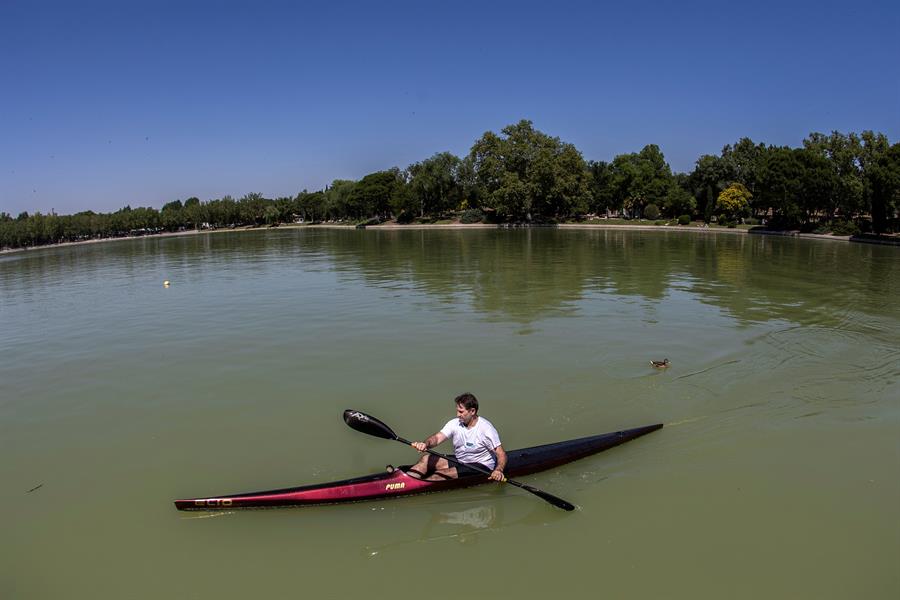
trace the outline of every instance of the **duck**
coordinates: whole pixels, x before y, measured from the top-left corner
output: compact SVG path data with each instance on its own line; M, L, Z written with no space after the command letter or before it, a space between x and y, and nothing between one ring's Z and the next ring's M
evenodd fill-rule
M670 364L669 358L664 358L662 361L652 360L649 362L652 367L661 369L668 368Z

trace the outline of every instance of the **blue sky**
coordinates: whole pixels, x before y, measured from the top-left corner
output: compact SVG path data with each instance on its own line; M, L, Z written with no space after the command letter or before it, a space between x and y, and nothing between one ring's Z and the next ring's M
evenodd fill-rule
M798 146L809 132L880 130L895 143L900 137L900 2L654 2L605 4L593 2L284 2L0 2L0 211L113 211L125 205L161 207L167 201L197 196L203 200L258 191L269 198L321 188L335 178L357 179L372 171L408 165L444 150L464 156L478 137L526 117L542 131L574 144L588 160L607 160L650 143L658 144L675 171L689 171L696 159L746 135L761 143Z

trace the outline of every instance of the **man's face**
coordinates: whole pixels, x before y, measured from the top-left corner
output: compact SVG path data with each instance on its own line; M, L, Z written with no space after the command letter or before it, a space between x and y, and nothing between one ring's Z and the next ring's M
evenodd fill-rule
M474 418L476 414L476 409L466 409L463 405L457 404L457 416L459 420L464 426L468 426Z

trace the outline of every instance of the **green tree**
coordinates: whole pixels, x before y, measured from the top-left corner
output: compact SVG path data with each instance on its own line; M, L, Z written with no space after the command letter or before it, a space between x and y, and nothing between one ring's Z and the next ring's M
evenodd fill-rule
M803 142L803 147L808 150L821 155L829 160L836 177L836 206L830 210L831 214L837 211L841 213L846 217L852 217L865 210L866 185L861 168L860 159L862 143L859 137L855 133L845 134L835 131L829 135L813 132Z
M646 204L663 205L672 184L672 175L671 170L658 146L651 144L646 146L638 153L625 154L616 156L612 163L611 187L626 212L635 217L641 215Z
M220 199L211 201L206 204L207 218L208 222L217 227L226 227L237 224L241 222L240 213L240 209L236 201L229 194Z
M762 160L765 149L765 144L756 144L749 138L744 137L733 145L727 145L723 148L721 156L728 179L733 182L738 182L744 185L752 195L757 189Z
M389 217L391 202L400 183L401 177L397 168L389 170L376 172L366 175L354 186L347 199L349 217L360 219L376 216L385 219Z
M839 182L837 172L828 158L823 153L811 148L801 148L793 151L800 164L798 195L797 203L806 223L823 218L830 220L833 216L839 204Z
M480 203L503 218L529 221L536 217L545 218L559 218L585 211L591 198L588 172L582 156L571 144L564 143L535 129L530 121L523 120L516 124L505 127L500 136L488 131L473 145L469 157L474 169Z
M161 226L168 231L177 231L184 223L183 206L181 200L176 200L166 203L162 208L160 214Z
M330 186L324 191L326 199L325 218L331 218L331 219L348 217L351 213L350 199L357 182L350 180L334 180Z
M889 230L887 220L888 215L895 217L900 206L900 143L896 143L878 153L866 167L867 176L871 190L871 213L873 224L873 231L879 234Z
M321 191L313 192L304 191L297 195L296 206L302 218L307 221L319 221L326 218L326 197L325 192Z
M400 177L395 183L394 189L389 203L391 212L396 218L398 222L407 223L411 222L420 209L420 201L414 193L410 185L406 182L404 178Z
M449 152L443 152L434 155L428 159L409 166L408 170L410 177L409 185L412 196L418 200L418 210L419 216L430 215L440 215L457 207L461 202L463 189L459 179L462 160Z
M673 178L662 205L664 214L672 218L686 214L690 215L694 213L696 209L696 199L688 189L689 180L689 176L685 174L677 174Z
M708 222L715 211L715 206L719 193L727 186L728 168L726 163L721 157L713 155L703 155L696 161L694 169L688 179L689 186L693 189L699 211L702 213L704 220Z
M259 193L248 193L237 202L241 221L243 224L260 225L266 221L266 208L269 202Z
M613 186L613 172L610 164L603 161L588 161L587 166L590 175L589 186L591 196L588 207L591 212L598 214L603 213L620 208L617 204L615 190Z
M186 200L184 204L183 211L184 225L193 229L199 229L202 222L207 222L207 212L201 204L199 198L195 197L191 197Z
M270 202L271 203L267 203L263 210L263 218L266 224L271 225L276 224L279 220L279 212L278 208L275 204Z
M798 158L798 152L788 147L768 147L765 153L760 174L759 190L758 194L763 198L761 205L771 209L777 225L784 226L793 226L799 223L801 212L798 199L802 191L802 165Z

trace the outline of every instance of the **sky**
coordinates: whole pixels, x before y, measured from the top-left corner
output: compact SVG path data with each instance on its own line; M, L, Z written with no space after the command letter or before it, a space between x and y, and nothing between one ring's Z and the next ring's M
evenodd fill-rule
M463 157L482 134L528 118L543 132L575 145L586 160L605 160L657 143L675 172L691 171L695 160L745 136L765 144L799 146L810 132L874 130L900 142L900 2L828 2L615 2L520 1L214 2L177 1L57 2L0 0L0 211L69 214L85 210L112 212L126 205L160 207L168 201L196 196L203 200L258 192L270 198L321 189L335 179L358 179L373 171L406 166L446 150Z

